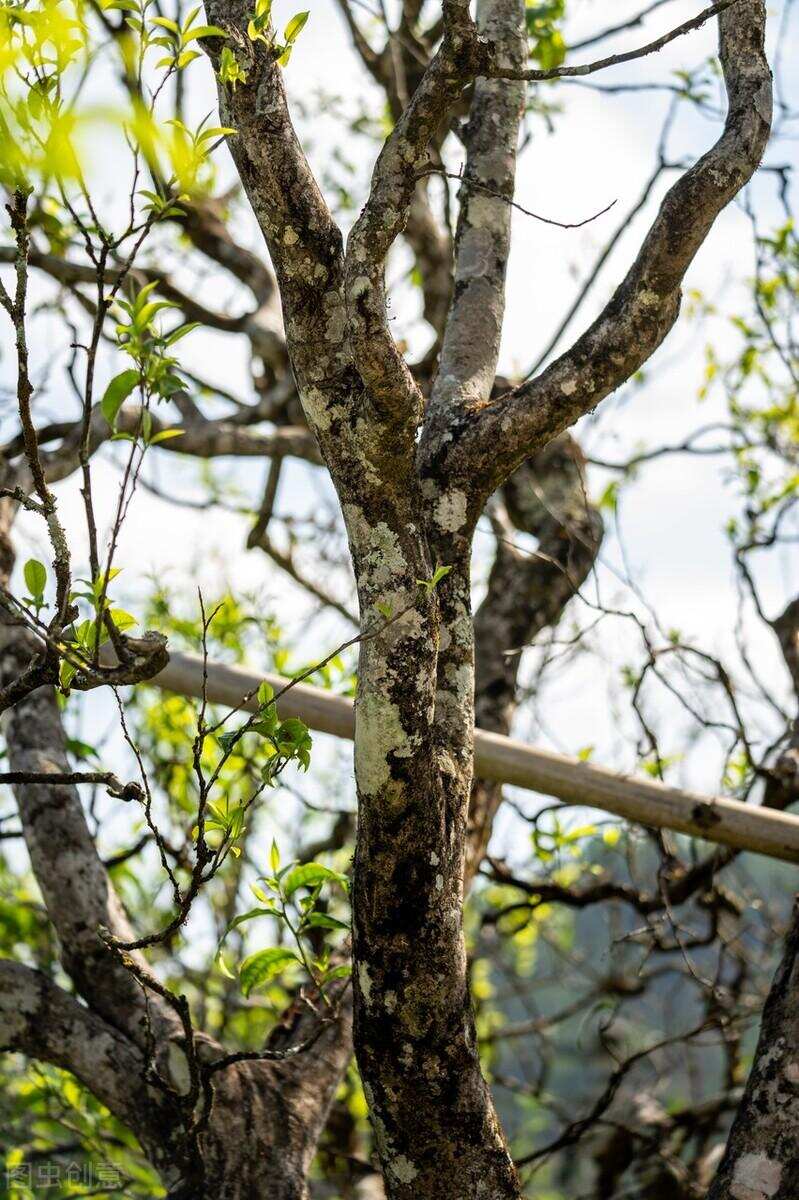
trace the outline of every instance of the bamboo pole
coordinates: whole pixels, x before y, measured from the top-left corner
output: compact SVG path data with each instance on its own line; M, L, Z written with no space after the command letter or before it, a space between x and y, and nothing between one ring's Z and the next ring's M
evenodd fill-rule
M478 729L475 733L475 774L481 778L538 792L568 803L598 809L650 827L669 829L741 850L747 850L787 862L799 863L799 816L723 798L692 793L651 780L634 778ZM352 741L355 733L355 713L352 701L303 683L294 684L277 703L280 717L298 717L314 730ZM242 705L242 699L265 679L278 691L290 682L280 675L260 675L235 667L208 662L206 695L209 701L253 711L258 707L255 697ZM160 687L186 696L201 697L203 690L203 664L201 658L173 652L166 668L150 682Z

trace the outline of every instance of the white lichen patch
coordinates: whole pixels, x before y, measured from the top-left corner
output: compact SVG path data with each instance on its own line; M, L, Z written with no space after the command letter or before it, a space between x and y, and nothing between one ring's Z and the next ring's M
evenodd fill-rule
M185 1050L174 1042L170 1042L168 1049L168 1067L170 1078L176 1092L180 1095L187 1095L191 1089L191 1077L188 1059Z
M391 782L391 771L387 756L391 754L399 758L411 757L416 747L416 738L405 733L397 706L384 697L374 694L362 697L356 705L355 770L358 787L363 795L374 795Z
M462 732L465 719L462 702L456 694L447 689L440 689L436 691L435 702L436 721L441 722L442 728L446 727L453 736ZM457 769L451 755L447 751L438 755L440 769L447 770L445 759L449 759L451 767L448 773L457 774Z
M438 866L440 863L440 859L436 852L432 851L430 855L430 864L433 866Z
M376 627L385 625L380 635L380 646L390 648L400 640L410 638L417 640L427 637L427 628L423 616L414 605L416 601L416 595L407 589L384 591L371 607L369 617L370 623ZM387 619L387 613L392 614Z
M370 290L371 286L371 281L367 276L363 275L355 278L349 289L349 296L351 300L356 301Z
M466 649L471 651L473 636L473 626L470 614L464 610L461 614L452 620L450 624L450 632L452 640L458 645Z
M656 308L661 306L661 298L659 294L650 289L642 289L639 293L637 298L640 305L649 308Z
M563 395L568 396L566 397L573 395L577 389L577 382L572 378L564 380L560 389Z
M372 981L369 975L368 966L361 962L358 967L358 979L360 988L365 1002L368 1008L371 1003L372 988L373 986Z
M346 330L347 319L344 305L341 302L331 305L325 328L325 336L327 341L334 344L338 344L343 340Z
M439 770L444 774L456 779L459 773L457 764L452 754L445 750L438 750L436 753L436 760ZM435 862L430 865L437 865Z
M328 397L323 390L311 387L305 387L301 393L302 405L310 424L320 430L327 431L331 425L332 410L328 409Z
M390 1164L389 1169L397 1182L407 1184L412 1182L419 1174L418 1170L412 1162L404 1155L398 1155Z
M398 576L407 573L407 564L397 536L384 521L372 525L367 521L362 510L357 505L347 504L342 508L353 549L359 565L358 584L384 589Z
M494 240L490 232L478 226L466 230L461 239L458 258L458 266L457 277L460 282L486 275L490 272L494 263Z
M782 1176L782 1164L763 1154L750 1153L742 1156L735 1166L730 1193L737 1200L768 1200L778 1192Z
M454 667L448 667L446 671L446 679L450 689L463 705L470 704L474 686L474 678L473 669L470 663L465 663Z
M397 1005L397 994L393 991L390 990L385 993L384 1001L384 1005L389 1014L393 1014L395 1012Z
M289 226L286 226L283 233L283 243L287 246L295 245L299 240L299 236L295 230Z
M773 95L772 88L769 81L764 80L761 84L756 93L754 99L754 107L763 120L770 125L772 119L773 107Z
M504 234L508 220L508 204L503 198L490 196L484 193L478 193L470 195L468 205L468 218L471 226L489 230L495 234Z
M440 496L436 502L434 509L434 518L437 525L443 531L454 533L461 529L466 522L468 499L465 492L455 489Z

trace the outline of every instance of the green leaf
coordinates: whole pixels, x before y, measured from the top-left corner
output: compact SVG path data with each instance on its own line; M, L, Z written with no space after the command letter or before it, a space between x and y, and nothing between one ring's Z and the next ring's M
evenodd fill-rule
M36 599L42 596L47 582L47 572L45 566L39 560L29 559L25 564L23 572L26 585L29 590L32 597Z
M191 27L193 22L199 14L201 6L199 4L189 12L184 21L182 27L182 32L186 32Z
M193 28L190 31L184 38L186 44L195 39L206 37L218 37L227 38L226 32L218 26L212 25L206 25Z
M239 82L247 82L247 72L242 69L232 50L228 47L224 47L220 56L218 74L219 79L224 83L230 84L234 91Z
M157 313L165 309L172 309L178 306L166 300L149 302L136 312L136 327L139 329L145 329L151 322Z
M280 852L275 839L273 839L270 854L270 866L273 873L275 873L279 870L280 864Z
M202 132L198 137L198 143L216 138L234 135L237 131L231 127L212 127Z
M66 747L69 753L79 761L84 761L91 758L99 759L99 755L95 747L76 738L66 738Z
M201 322L190 322L180 326L171 333L165 340L164 345L170 347L185 336L200 326Z
M313 912L307 919L306 924L311 927L338 930L345 930L349 929L348 924L337 919L325 913L317 912Z
M295 745L301 745L309 733L307 725L298 718L288 718L281 722L277 736L281 741L286 740Z
M284 881L284 891L288 898L300 887L312 888L326 881L336 882L346 890L348 883L347 876L314 862L301 865L293 869Z
M166 429L154 435L149 441L149 445L153 446L159 443L179 437L183 435L185 431L181 429Z
M217 957L217 962L222 973L225 977L234 981L235 977L228 967L224 960L223 954L219 953Z
M241 737L240 730L217 734L217 740L222 747L225 754L229 753L232 748Z
M140 372L135 369L128 369L115 376L110 382L107 387L101 403L101 410L109 425L113 426L120 409L125 400L131 393L140 381Z
M263 681L259 686L257 694L258 703L261 708L265 708L271 706L274 696L274 689L267 681Z
M344 964L334 968L325 974L324 982L326 983L334 980L348 978L351 974L352 969L350 964Z
M304 27L309 17L309 10L296 14L287 24L284 31L284 37L287 44L290 45L294 42Z
M615 513L617 509L619 492L619 480L612 480L606 487L598 501L598 507Z
M177 392L185 390L183 381L176 374L168 374L159 380L156 385L156 390L161 397L168 399Z
M60 686L64 691L68 690L71 682L77 671L77 667L70 663L62 660L59 670L59 682Z
M416 579L418 585L424 587L428 592L433 590L438 584L452 569L451 565L445 566L437 565L431 578L428 580Z
M270 908L257 907L235 917L230 923L228 927L228 932L257 917L264 915L275 916L274 910Z
M275 947L256 952L245 959L242 963L240 969L240 986L244 995L248 997L255 988L262 986L291 965L301 963L300 959L293 951L279 947Z
M124 610L111 608L110 615L118 631L123 632L128 629L137 624L137 619Z

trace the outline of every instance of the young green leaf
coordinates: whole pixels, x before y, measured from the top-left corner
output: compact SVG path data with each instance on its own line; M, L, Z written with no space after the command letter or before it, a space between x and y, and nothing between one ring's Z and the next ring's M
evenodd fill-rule
M296 14L287 24L284 31L284 38L288 46L294 42L304 27L309 17L309 10Z
M230 923L228 927L228 932L262 915L274 916L274 909L262 907L257 907L235 917Z
M187 44L193 40L208 37L216 37L227 38L226 32L218 26L210 25L193 27L184 37L184 42Z
M417 579L416 581L419 586L423 587L429 592L433 590L438 584L452 569L451 565L445 566L437 565L431 578L428 580Z
M297 954L290 950L279 947L275 947L256 952L245 959L242 963L240 969L240 986L244 995L248 997L255 988L262 986L284 970L290 965L297 964L301 962Z
M182 436L185 431L181 429L167 429L157 433L149 439L149 445L153 446L162 442Z
M25 582L31 596L35 600L42 596L47 582L47 572L45 566L39 560L29 559L25 564L23 571Z
M317 912L312 912L305 922L309 927L330 929L333 930L345 930L349 928L347 924L325 913Z
M339 979L349 978L352 969L350 964L343 964L334 968L326 973L323 982L326 983Z
M131 368L120 373L111 380L107 387L101 403L101 410L109 425L113 426L122 405L140 381L140 374L138 370Z
M110 615L118 631L122 633L138 623L135 617L121 609L110 609Z
M312 862L295 867L286 878L284 882L284 891L286 896L290 897L301 887L313 888L327 881L335 882L346 890L348 883L346 876L320 864Z

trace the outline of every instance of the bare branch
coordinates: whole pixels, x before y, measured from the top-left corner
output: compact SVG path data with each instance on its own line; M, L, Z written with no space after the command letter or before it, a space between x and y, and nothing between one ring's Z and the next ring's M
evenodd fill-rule
M613 55L584 65L559 67L546 70L527 70L517 73L511 72L503 68L493 67L491 71L492 77L503 78L521 78L528 81L543 81L561 78L580 77L645 57L659 51L676 39L699 28L709 20L737 4L744 5L748 0L719 0L697 15L644 46L637 49Z
M146 1062L141 1052L112 1025L87 1009L43 974L19 963L3 958L0 962L0 1049L16 1051L60 1067L74 1074L120 1119L138 1131L142 1130L142 1116L151 1108L154 1123L154 1095L146 1084Z
M768 139L771 111L770 73L764 54L765 7L761 0L737 0L734 8L720 17L720 54L729 96L729 109L722 137L669 191L632 268L602 314L569 351L537 377L473 415L450 454L442 446L440 463L430 453L425 472L470 479L470 518L476 520L485 498L533 447L549 440L632 376L660 344L678 317L682 279L716 218L756 170ZM475 473L486 481L476 496Z

